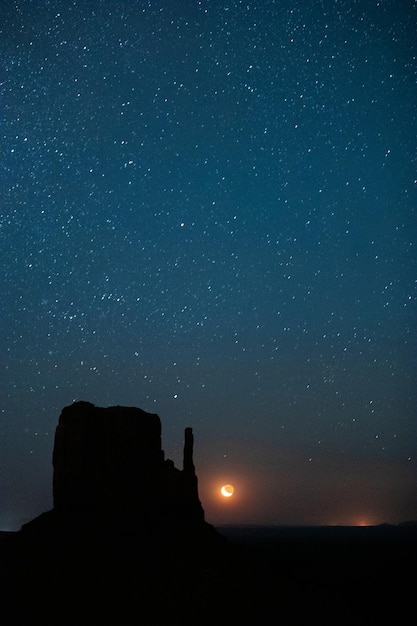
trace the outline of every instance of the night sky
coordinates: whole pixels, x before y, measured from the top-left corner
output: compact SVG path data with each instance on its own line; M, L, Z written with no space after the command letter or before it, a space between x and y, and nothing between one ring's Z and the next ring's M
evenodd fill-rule
M0 529L14 529L52 506L52 455L54 432L62 407L81 399L103 406L120 404L140 407L161 416L164 453L181 468L184 427L193 426L195 441L194 457L206 519L212 523L319 524L395 523L417 518L417 306L416 149L417 145L416 4L410 0L334 0L291 2L284 0L0 0L1 115L0 328L1 397L0 432ZM218 494L222 483L233 483L236 494L227 499Z

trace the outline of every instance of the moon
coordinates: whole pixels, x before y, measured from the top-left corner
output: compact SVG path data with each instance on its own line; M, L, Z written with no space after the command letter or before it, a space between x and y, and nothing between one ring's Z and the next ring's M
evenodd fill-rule
M228 497L227 498L232 496L234 492L234 488L232 485L228 484L221 486L221 493L224 497Z

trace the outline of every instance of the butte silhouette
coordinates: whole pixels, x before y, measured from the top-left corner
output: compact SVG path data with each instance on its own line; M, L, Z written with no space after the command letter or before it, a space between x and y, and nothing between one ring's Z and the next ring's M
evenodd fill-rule
M219 584L228 574L229 553L227 542L205 519L198 493L198 483L193 460L193 436L191 428L185 428L183 467L180 471L161 449L161 423L159 417L137 408L119 406L100 408L88 402L77 402L62 410L56 430L53 454L53 508L23 526L14 543L8 599L8 607L14 618L10 623L75 624L91 623L110 624L135 623L206 623L201 610L208 603L207 596L218 595ZM205 613L215 610L212 604ZM226 591L226 583L219 586Z
M183 469L179 471L170 460L166 460L161 445L161 423L158 415L147 413L141 409L121 406L100 408L86 402L78 402L62 410L56 431L53 458L54 473L53 480L54 510L64 517L67 513L93 516L102 522L122 520L122 524L132 520L136 523L162 522L198 524L204 522L204 514L198 495L197 479L193 461L193 436L191 428L185 428L185 437Z

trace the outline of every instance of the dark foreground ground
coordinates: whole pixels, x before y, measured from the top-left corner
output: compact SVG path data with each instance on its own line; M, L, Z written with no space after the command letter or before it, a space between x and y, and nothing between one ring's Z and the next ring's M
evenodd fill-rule
M417 554L417 524L398 526L356 527L330 527L222 528L221 532L242 549L260 574L256 587L258 598L266 597L265 604L278 623L287 625L324 624L376 625L389 623L399 625L413 623L416 609L415 595Z
M48 540L30 541L19 533L0 533L0 569L1 595L0 624L49 625L59 626L113 624L139 625L148 624L164 625L275 624L284 626L313 624L352 625L403 624L414 623L417 544L417 524L399 526L287 528L283 527L218 527L219 537L212 541L212 537L203 545L189 537L168 537L152 531L143 532L140 538L126 535L110 543L108 536L102 536L87 544L78 537L63 547Z

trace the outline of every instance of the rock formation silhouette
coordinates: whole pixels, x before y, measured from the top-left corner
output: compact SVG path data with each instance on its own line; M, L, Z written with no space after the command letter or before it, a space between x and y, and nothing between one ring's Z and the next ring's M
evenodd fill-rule
M368 623L371 614L374 623L383 622L389 605L379 599L389 597L397 623L412 613L409 576L416 559L417 540L415 526L352 528L224 528L229 542L204 520L193 458L193 435L190 427L185 430L183 468L177 470L161 449L161 424L158 416L130 407L99 408L87 402L78 402L62 410L57 429L53 457L54 507L0 542L1 625L78 626L163 626L209 626L276 623L299 624L315 621L324 624Z
M137 408L119 406L100 408L88 402L77 402L62 410L56 431L53 455L53 508L23 526L14 543L7 608L13 615L12 623L72 624L173 623L204 623L204 616L196 615L197 607L205 604L207 594L213 594L229 560L227 542L205 519L198 493L198 483L193 460L193 435L191 427L185 429L183 467L180 471L161 449L161 423L159 417ZM23 592L25 603L17 601Z
M161 423L158 415L148 413L138 408L120 406L101 408L87 402L77 402L62 410L56 430L53 457L54 474L53 479L54 509L61 514L79 514L99 516L104 520L108 518L135 518L138 522L161 521L204 522L204 513L198 495L198 483L193 460L193 436L191 427L185 430L184 460L182 470L177 469L171 460L166 460L161 445Z

